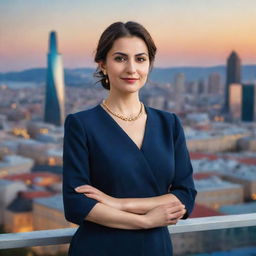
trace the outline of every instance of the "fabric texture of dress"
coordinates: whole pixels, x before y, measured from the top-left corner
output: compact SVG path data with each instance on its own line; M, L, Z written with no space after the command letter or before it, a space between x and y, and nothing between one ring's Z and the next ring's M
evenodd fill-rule
M169 256L173 255L170 235L167 226L148 229L127 230L107 227L84 219L98 201L76 192L73 188L87 184L91 185L111 196L118 198L138 198L153 197L171 193L178 197L180 201L184 204L187 211L183 218L188 218L193 209L197 192L194 185L193 176L193 170L190 159L181 122L176 114L146 106L147 120L142 145L140 149L121 127L100 104L89 109L66 116L64 128L63 165L63 196L65 219L79 226L70 243L69 256Z

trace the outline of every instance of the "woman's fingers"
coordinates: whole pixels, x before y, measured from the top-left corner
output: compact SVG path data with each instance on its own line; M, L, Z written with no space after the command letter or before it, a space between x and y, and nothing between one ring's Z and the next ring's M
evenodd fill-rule
M185 213L185 211L183 210L180 212L178 212L170 214L168 218L168 224L175 224L179 221L178 220L182 218Z
M168 217L169 218L171 219L178 218L183 214L183 212L181 209L180 211L172 213L169 214Z
M175 212L182 210L186 209L185 208L185 206L183 205L177 205L179 206L168 207L168 212L172 213Z
M166 209L167 208L170 208L178 206L184 206L185 208L185 205L180 202L176 201L173 202L172 202L165 204Z
M86 185L82 185L82 186L77 187L74 189L78 192L83 193L89 189L90 188Z
M184 205L177 205L179 206L168 207L168 224L176 224L181 217L182 219L182 217L185 213L186 212L185 207Z
M89 193L93 193L97 192L97 189L94 188L88 185L84 185L82 186L77 187L76 186L75 191L79 193L84 193L88 192Z
M92 194L84 193L85 196L92 198L99 201L102 199L96 194Z
M76 186L75 191L79 193L83 193L86 196L90 198L92 198L96 200L101 201L103 200L103 193L99 193L101 192L97 189L89 185L83 185L78 187L77 188Z

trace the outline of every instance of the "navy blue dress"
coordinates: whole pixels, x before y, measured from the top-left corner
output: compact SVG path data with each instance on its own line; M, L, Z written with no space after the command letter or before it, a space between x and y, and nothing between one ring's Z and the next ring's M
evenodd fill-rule
M84 219L98 201L75 192L74 188L88 183L109 195L118 198L136 198L153 197L171 193L178 197L185 206L188 212L182 218L186 219L192 212L197 192L193 180L193 172L181 122L176 114L146 106L147 117L145 131L141 150L121 127L102 106L99 104L91 108L74 114L68 114L65 123L63 157L63 195L65 218L69 221L79 226L71 241L69 249L69 255L76 256L160 256L172 256L172 244L167 226L148 229L129 230L107 227Z

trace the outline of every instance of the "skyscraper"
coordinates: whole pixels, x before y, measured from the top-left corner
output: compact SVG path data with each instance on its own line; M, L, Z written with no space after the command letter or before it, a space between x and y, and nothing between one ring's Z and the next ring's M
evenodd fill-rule
M62 60L61 54L58 54L57 45L56 31L50 32L49 45L48 59L47 70L47 79L46 83L45 102L44 121L55 125L59 126L63 125L64 121L65 113L65 93L64 78Z
M174 80L174 89L176 94L182 94L186 92L185 83L185 74L183 73L179 73L175 75Z
M198 81L198 92L197 93L201 95L201 94L205 94L206 92L206 84L204 78L200 78Z
M229 95L230 119L233 121L242 121L251 122L256 121L256 105L255 107L256 99L256 85L254 84L230 84L229 91Z
M229 109L230 119L233 121L241 121L242 117L242 92L243 94L242 88L243 88L241 84L237 83L233 83L229 85Z
M251 121L256 121L256 105L255 107L256 101L256 85L254 84L243 84L242 91L242 121L253 122Z
M219 94L220 92L221 82L221 78L219 73L211 73L208 77L208 94Z
M185 78L185 74L183 73L179 73L175 75L174 80L174 84L175 102L175 107L176 111L183 111L184 108L185 98L186 89L185 84L186 86Z
M224 111L227 113L229 113L229 90L230 84L234 84L234 83L238 84L241 83L241 61L239 57L235 51L232 51L227 61L226 80L225 96Z

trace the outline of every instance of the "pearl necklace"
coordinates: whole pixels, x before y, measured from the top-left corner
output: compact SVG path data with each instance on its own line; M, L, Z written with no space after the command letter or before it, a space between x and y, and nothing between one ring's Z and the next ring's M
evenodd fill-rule
M119 114L115 113L109 109L110 108L106 105L105 100L106 99L104 99L101 104L104 107L112 114L117 117L123 120L128 121L133 121L139 118L142 113L143 108L144 106L142 102L140 102L141 104L141 106L139 114L136 116L131 118L125 117Z

